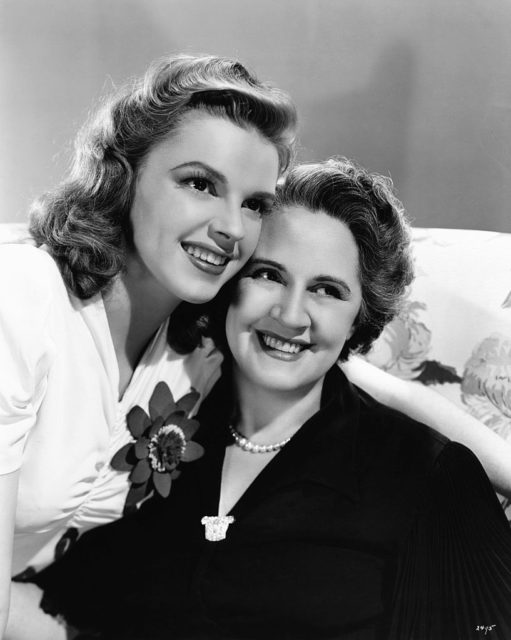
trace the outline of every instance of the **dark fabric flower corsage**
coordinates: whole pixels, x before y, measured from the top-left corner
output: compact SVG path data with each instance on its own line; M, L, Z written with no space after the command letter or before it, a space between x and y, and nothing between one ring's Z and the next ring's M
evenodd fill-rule
M166 382L158 382L148 404L149 415L138 405L134 406L127 415L127 426L135 441L125 445L112 457L111 466L118 471L130 471L129 479L131 483L124 509L124 515L136 509L138 503L146 497L154 490L164 497L169 496L172 480L179 476L178 466L181 461L188 462L200 458L204 452L203 446L190 440L200 425L197 421L187 417L199 398L199 393L193 389L176 403Z

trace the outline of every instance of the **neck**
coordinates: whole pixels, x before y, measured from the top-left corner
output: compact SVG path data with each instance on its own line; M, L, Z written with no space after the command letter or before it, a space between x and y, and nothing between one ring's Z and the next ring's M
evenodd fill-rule
M144 266L133 260L128 260L128 268L115 279L111 288L104 296L104 304L114 345L118 360L125 358L134 368L149 341L163 322L168 318L181 301L167 292L147 271Z
M260 387L245 378L235 366L234 377L239 409L239 418L236 429L243 435L256 443L264 443L280 441L292 435L311 417L319 410L324 377L309 386L287 391L276 390Z

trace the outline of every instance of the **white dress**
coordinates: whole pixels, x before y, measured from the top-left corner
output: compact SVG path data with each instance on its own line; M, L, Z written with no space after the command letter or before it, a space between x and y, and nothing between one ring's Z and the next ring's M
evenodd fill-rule
M126 425L126 414L136 403L147 411L147 403L157 383L165 380L177 401L194 386L204 398L218 377L221 357L211 341L185 357L176 353L166 344L167 322L163 324L142 357L122 398L118 401L118 367L101 294L85 301L70 295L52 258L42 250L26 245L1 245L0 250L0 473L5 474L20 468L20 480L14 549L13 576L30 567L40 569L55 560L55 546L69 530L83 531L121 517L129 486L128 473L114 470L109 463L115 453L132 439Z

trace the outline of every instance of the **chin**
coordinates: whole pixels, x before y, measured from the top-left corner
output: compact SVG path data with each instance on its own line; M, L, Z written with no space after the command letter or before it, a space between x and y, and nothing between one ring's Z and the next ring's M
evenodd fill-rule
M220 287L203 286L205 285L195 287L189 286L185 287L180 293L179 297L184 302L192 304L203 304L210 301L218 294Z
M300 377L296 377L287 373L287 375L283 372L273 373L266 370L264 376L260 375L260 373L252 376L252 381L259 387L268 389L272 391L283 392L291 392L296 391L310 385L312 381Z
M182 301L190 304L194 304L198 305L200 304L204 304L208 302L213 298L215 294L209 295L193 294L188 292L180 297Z

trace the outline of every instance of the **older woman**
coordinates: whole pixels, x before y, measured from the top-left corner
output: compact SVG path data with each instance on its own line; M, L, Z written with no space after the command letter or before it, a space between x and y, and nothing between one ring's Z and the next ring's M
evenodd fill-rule
M481 465L468 449L385 407L351 385L335 364L353 352L365 352L395 312L411 275L406 221L387 180L370 174L348 161L340 160L294 168L281 189L277 214L266 220L256 252L241 274L226 313L217 318L217 342L229 349L225 374L202 406L196 444L176 447L188 425L171 420L165 422L170 441L154 455L172 471L189 446L205 448L202 458L183 466L168 498L149 501L133 516L85 535L68 554L38 579L46 589L45 608L106 639L207 638L303 638L465 640L491 627L492 639L511 637L511 532Z

